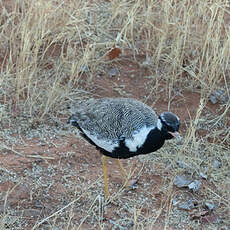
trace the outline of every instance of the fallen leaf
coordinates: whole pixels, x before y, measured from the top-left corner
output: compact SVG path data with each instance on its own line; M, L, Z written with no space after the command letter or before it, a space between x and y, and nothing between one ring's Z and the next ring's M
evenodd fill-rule
M120 49L116 47L112 48L108 53L109 54L107 54L110 60L114 59L118 57L119 57L119 56L121 53L121 49Z

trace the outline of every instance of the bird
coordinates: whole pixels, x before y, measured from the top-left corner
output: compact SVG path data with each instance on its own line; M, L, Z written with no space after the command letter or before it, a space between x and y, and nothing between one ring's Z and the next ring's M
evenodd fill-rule
M180 124L180 120L178 116L171 112L164 112L159 115L149 106L133 98L111 98L106 98L92 99L74 101L70 107L71 115L67 122L78 129L82 137L91 144L95 146L97 150L101 153L101 159L103 167L105 192L105 196L109 197L110 195L107 176L107 167L108 157L115 158L123 177L127 179L127 174L120 162L120 159L127 159L138 155L151 153L156 151L162 147L165 141L174 138L180 138L179 130Z

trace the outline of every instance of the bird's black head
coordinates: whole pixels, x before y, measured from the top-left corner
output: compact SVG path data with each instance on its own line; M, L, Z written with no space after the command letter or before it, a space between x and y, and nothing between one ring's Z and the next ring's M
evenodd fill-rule
M159 116L158 123L158 130L159 128L164 135L166 140L167 139L171 139L175 137L177 138L180 137L179 133L178 133L180 125L180 119L174 114L170 112L164 112Z

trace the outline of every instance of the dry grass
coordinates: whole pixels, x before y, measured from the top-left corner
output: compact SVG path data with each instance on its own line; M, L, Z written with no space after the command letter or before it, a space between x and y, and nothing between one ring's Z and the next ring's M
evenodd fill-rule
M229 96L230 73L230 10L229 1L219 0L204 1L166 0L159 1L145 0L128 1L124 0L110 1L101 0L95 1L79 1L71 0L65 1L43 0L1 1L0 32L0 84L1 154L4 154L18 144L24 144L26 139L36 138L50 144L52 139L70 135L70 130L61 121L68 116L67 108L72 100L83 97L100 96L95 89L94 80L97 76L105 74L109 66L115 62L132 60L142 69L147 69L152 83L146 87L146 101L150 100L153 104L157 102L153 97L163 90L169 110L173 105L174 96L185 92L198 93L200 97L200 102L195 115L183 122L186 129L184 141L180 146L171 143L154 155L149 155L139 159L145 162L145 174L152 174L152 165L156 165L159 161L171 166L167 169L160 167L159 174L167 174L168 178L162 182L161 196L162 202L158 208L143 215L142 210L146 206L151 209L157 201L150 199L148 189L152 189L147 183L143 185L146 193L123 197L119 192L113 195L117 198L117 214L119 218L109 222L114 229L157 229L155 223L164 215L163 229L199 228L199 223L192 222L184 211L173 209L172 201L180 192L174 192L172 183L175 175L184 172L195 176L204 171L215 189L202 189L199 199L211 200L217 205L221 222L205 226L211 229L229 225L230 194L229 190L230 182L229 117L230 99L220 105L216 114L211 113L207 106L210 93L220 88ZM82 186L70 185L66 201L60 200L56 211L52 211L44 217L38 219L31 229L87 229L91 225L93 229L108 229L107 223L103 222L103 213L108 209L100 195L95 196L93 186L103 188L101 177L83 189ZM1 197L3 204L3 210L0 225L0 229L22 229L27 223L21 214L7 209L7 194ZM119 60L108 60L105 55L112 46L119 47L123 53ZM3 177L18 184L17 175L2 166ZM189 169L180 168L177 164L178 159L189 165ZM79 212L80 218L79 226L73 225L77 220L73 218L75 212ZM221 163L221 168L213 168L213 162L217 158ZM67 169L62 168L55 171L65 175ZM41 182L49 186L53 183L43 178ZM199 135L198 130L204 130L205 134ZM90 224L84 228L85 221ZM125 214L120 216L123 209Z

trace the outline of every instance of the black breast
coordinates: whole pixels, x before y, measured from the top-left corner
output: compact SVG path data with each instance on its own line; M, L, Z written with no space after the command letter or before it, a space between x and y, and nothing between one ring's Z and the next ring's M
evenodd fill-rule
M130 152L128 147L125 144L125 140L121 140L118 147L115 148L112 153L110 152L108 152L101 148L97 147L100 151L103 154L110 157L114 158L125 159L136 156L136 155L147 154L156 151L164 145L165 139L161 132L157 129L152 129L154 130L151 130L146 139L146 140L143 145L134 152Z

